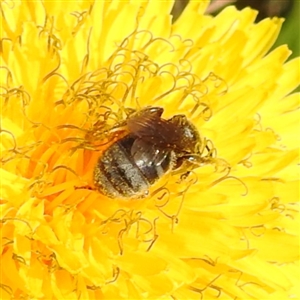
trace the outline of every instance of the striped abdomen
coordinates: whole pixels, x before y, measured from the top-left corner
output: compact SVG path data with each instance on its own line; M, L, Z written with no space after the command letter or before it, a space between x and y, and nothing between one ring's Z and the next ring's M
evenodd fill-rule
M105 195L115 198L136 198L147 194L149 186L171 169L174 158L174 153L170 150L158 149L155 145L145 141L132 134L130 134L111 145L103 154L99 159L94 172L94 182L97 188Z

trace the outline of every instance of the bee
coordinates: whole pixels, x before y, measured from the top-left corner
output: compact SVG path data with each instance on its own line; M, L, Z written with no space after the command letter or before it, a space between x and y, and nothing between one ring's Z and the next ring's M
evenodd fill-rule
M119 198L123 199L142 198L149 194L149 188L163 176L169 172L179 169L186 163L192 165L198 165L204 162L199 151L199 146L201 142L199 133L196 127L187 119L185 115L175 115L169 119L162 118L164 109L160 107L147 107L139 111L129 115L122 126L127 128L126 134L118 140L112 143L102 154L98 160L94 170L94 182L95 186L100 193L111 198Z

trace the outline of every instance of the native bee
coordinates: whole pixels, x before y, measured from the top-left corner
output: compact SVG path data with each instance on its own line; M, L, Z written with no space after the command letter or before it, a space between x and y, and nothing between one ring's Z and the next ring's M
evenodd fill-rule
M127 132L124 136L110 145L102 154L99 158L94 170L94 183L99 192L111 198L121 198L125 199L136 198L141 198L147 195L149 187L168 172L178 169L185 163L197 166L201 165L204 161L199 152L199 147L201 143L199 132L195 126L189 121L185 115L175 115L169 119L162 118L164 109L160 107L147 107L139 111L129 115L122 125L122 127L126 126Z

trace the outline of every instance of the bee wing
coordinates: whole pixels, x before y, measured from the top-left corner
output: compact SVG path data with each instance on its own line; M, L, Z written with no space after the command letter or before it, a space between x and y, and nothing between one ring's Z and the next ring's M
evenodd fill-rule
M143 167L159 166L165 158L169 155L170 151L167 149L158 149L155 145L148 142L143 139L142 139L137 138L134 142L131 148L131 154L134 159L135 162L140 168Z
M139 136L147 135L147 130L154 126L159 120L161 120L160 116L161 117L163 110L163 109L158 107L154 107L152 108L150 107L136 113L129 117L127 121L127 125L130 131L135 134Z
M153 113L143 114L137 115L132 117L127 120L127 124L129 131L146 141L152 144L156 145L160 147L165 147L169 148L171 145L175 146L181 142L178 139L178 128L176 125L161 118L160 117L162 112L159 111L158 113Z

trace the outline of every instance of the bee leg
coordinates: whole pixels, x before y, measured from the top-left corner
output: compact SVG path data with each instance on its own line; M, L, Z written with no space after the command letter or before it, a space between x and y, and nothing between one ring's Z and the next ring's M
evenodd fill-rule
M86 185L82 186L74 186L74 188L75 190L80 189L97 190L95 188L89 185Z

